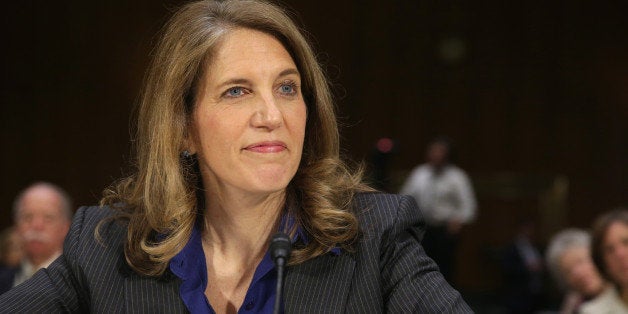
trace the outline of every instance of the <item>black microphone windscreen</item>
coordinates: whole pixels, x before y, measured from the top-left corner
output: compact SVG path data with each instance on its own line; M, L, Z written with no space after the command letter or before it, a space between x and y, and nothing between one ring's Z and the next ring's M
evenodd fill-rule
M272 259L276 264L277 258L283 258L285 262L285 260L289 259L291 252L291 241L288 235L282 232L278 232L272 237L270 245L270 253Z

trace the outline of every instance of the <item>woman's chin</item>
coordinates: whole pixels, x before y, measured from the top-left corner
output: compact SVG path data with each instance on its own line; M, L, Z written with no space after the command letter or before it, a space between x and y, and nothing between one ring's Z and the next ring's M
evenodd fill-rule
M268 180L262 179L257 181L254 185L252 190L258 193L268 193L268 194L285 191L286 188L290 180Z
M281 169L263 169L263 171L258 171L252 180L253 184L260 190L269 192L273 192L285 190L285 189L291 180L294 176L294 173L283 168Z

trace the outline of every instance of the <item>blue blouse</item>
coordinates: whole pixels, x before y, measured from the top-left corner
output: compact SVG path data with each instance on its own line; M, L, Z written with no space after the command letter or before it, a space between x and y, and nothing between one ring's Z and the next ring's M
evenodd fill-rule
M195 225L190 238L185 247L170 261L169 266L172 273L181 279L180 296L187 308L192 314L201 313L215 313L204 293L208 283L206 261L202 245L200 229ZM256 269L251 283L238 313L272 313L276 291L277 271L268 251ZM306 243L309 239L298 229L296 236ZM337 256L340 252L339 248L334 248L331 252Z
M208 283L206 262L201 240L201 233L196 225L192 232L190 239L186 245L170 262L170 270L183 281L180 287L180 296L188 309L192 314L201 313L215 313L204 293ZM260 263L257 267L243 303L237 313L272 313L276 291L275 290L277 278L276 270L268 252L267 252Z

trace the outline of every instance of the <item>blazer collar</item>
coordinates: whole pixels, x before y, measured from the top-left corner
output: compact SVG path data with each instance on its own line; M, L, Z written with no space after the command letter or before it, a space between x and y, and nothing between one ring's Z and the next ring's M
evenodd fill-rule
M347 253L337 255L328 253L298 265L289 267L286 274L284 290L284 313L302 313L306 312L339 313L345 310L355 268L355 261L352 255ZM179 295L180 280L167 275L157 280L135 274L127 274L124 282L125 308L126 312L142 312L161 313L188 312Z

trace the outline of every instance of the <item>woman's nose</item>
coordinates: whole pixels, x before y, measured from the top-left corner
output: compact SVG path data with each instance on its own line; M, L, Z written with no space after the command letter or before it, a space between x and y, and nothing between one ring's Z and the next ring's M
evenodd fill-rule
M251 122L253 127L260 128L264 128L269 130L273 130L281 126L283 120L281 111L279 107L275 98L273 95L268 95L260 97L260 98Z

